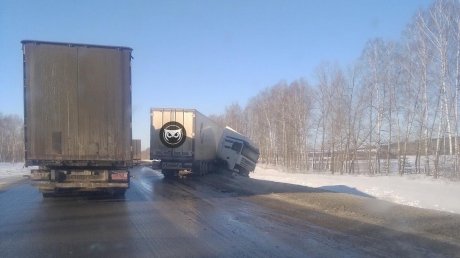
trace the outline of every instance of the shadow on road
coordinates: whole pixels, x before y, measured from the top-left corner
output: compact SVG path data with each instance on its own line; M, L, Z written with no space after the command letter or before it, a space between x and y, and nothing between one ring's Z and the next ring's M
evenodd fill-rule
M178 182L187 185L204 184L209 186L220 192L241 196L261 195L283 193L322 193L329 192L346 194L351 195L368 198L376 198L372 196L353 188L343 185L337 185L325 186L317 188L299 185L249 178L238 176L231 176L223 174L211 174L203 177L194 177L183 179L179 179Z
M338 193L357 196L367 198L375 198L375 197L345 185L337 185L325 186L317 188L293 184L276 182L271 181L231 175L231 173L213 173L203 176L189 176L178 178L164 178L159 171L153 170L147 167L143 167L132 170L133 177L142 182L143 186L151 189L155 189L158 194L162 189L166 189L170 187L174 188L180 186L193 190L197 189L206 190L202 187L209 187L215 191L206 193L211 195L215 198L222 198L238 196L248 196L287 193Z
M370 198L375 198L375 197L368 194L360 191L355 188L349 187L345 185L331 185L329 186L323 186L318 188L318 189L322 189L328 191L340 193L344 193L358 196Z
M44 200L82 200L95 201L118 202L124 202L126 199L124 195L108 193L109 192L76 192L68 191L66 192L62 192L50 194L46 197L44 197Z

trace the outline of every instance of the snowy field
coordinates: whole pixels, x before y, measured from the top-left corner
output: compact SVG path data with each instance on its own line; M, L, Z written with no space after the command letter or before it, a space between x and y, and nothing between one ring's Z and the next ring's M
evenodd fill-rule
M22 179L26 176L30 176L30 171L31 167L27 168L24 167L24 163L0 163L0 189L4 186L8 184L13 183Z
M279 170L258 166L254 173L249 174L251 178L306 186L332 191L362 196L372 197L400 204L423 208L450 212L460 214L460 182L454 182L441 179L435 179L421 175L401 176L374 176L332 175L330 173L320 174L301 174L281 172Z
M0 179L8 178L13 177L22 177L25 175L29 175L30 173L30 168L28 168L24 167L24 163L0 163Z

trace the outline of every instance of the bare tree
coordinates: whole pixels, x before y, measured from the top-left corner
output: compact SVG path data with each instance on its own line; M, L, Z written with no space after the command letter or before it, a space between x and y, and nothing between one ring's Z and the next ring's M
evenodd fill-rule
M249 101L244 109L237 104L230 105L222 115L215 118L251 137L260 147L261 159L265 163L299 169L329 170L333 173L359 173L363 170L371 174L388 173L422 173L435 176L460 176L459 110L460 106L460 2L452 0L437 0L428 9L418 11L405 31L401 41L370 40L363 50L361 58L354 64L345 69L326 63L319 65L316 70L316 86L311 88L305 80L299 80L289 83L282 81L262 91ZM394 160L397 164L397 170L391 168Z
M14 115L2 115L0 112L0 162L18 162L24 160L24 154L23 131L23 122L18 116Z

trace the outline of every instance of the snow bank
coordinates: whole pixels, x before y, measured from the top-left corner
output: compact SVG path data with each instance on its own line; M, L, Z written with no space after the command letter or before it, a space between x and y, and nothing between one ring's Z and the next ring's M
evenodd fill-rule
M273 169L257 167L254 173L250 175L251 178L313 187L331 191L363 196L368 196L400 204L423 208L432 209L460 214L460 182L453 182L441 179L435 179L421 175L409 176L366 176L319 174L304 174L288 173Z
M30 175L30 171L31 167L27 168L24 167L24 163L0 163L0 189L4 186L13 183L22 179L26 176Z
M30 173L30 168L28 168L24 167L24 163L0 163L0 180L5 178L14 177L21 177L24 175L29 175Z

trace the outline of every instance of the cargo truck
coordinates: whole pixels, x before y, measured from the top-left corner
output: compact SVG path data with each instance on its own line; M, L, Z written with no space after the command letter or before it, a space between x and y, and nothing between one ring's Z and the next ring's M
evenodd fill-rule
M139 165L141 162L141 140L139 139L134 139L132 140L133 154L133 164L135 165Z
M151 132L150 155L152 160L160 160L160 167L162 172L165 177L172 177L177 175L179 171L183 170L202 175L214 170L220 166L247 176L250 172L254 170L259 156L258 148L246 137L240 134L228 127L223 128L215 122L194 109L162 108L155 108L151 110Z
M130 66L132 49L127 47L109 46L24 40L22 43L23 49L24 85L24 118L25 166L39 166L31 171L31 179L45 197L56 192L67 191L107 191L113 194L123 194L129 186L129 169L132 165L131 100L131 70Z

